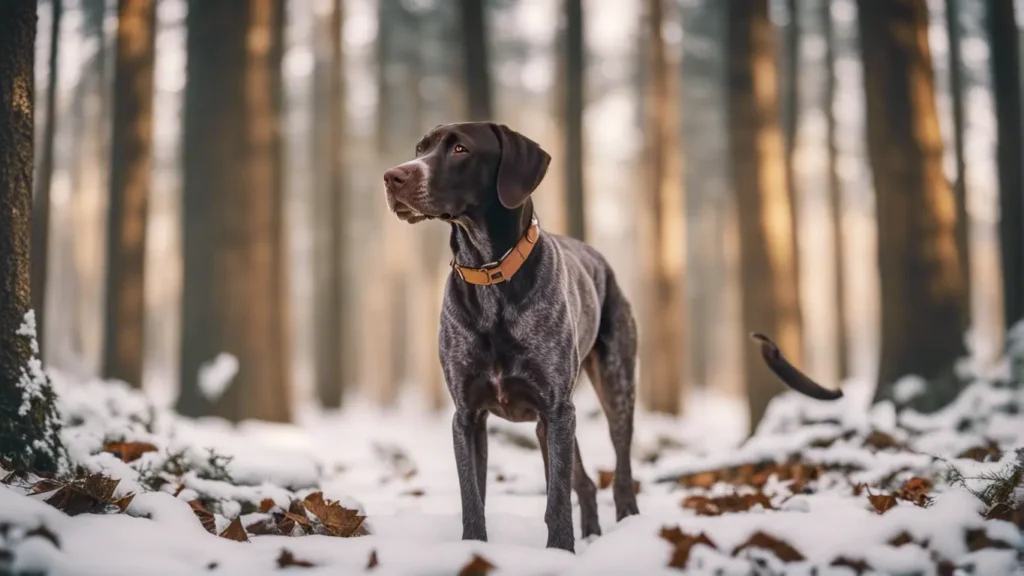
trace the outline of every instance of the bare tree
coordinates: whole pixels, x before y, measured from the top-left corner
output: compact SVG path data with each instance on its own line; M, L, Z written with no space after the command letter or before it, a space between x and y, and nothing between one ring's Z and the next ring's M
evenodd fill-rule
M966 281L958 248L955 200L942 168L942 144L935 101L931 56L927 38L928 14L925 0L904 0L889 2L858 0L859 24L862 47L867 111L868 153L872 168L876 200L881 298L881 356L876 400L892 399L894 381L905 375L915 374L933 381L930 391L916 402L921 410L944 405L959 391L951 370L953 361L965 353L963 336L966 324L963 306Z
M117 52L115 70L110 186L110 205L108 219L105 341L103 371L105 377L119 379L135 386L142 386L144 351L144 296L146 224L152 160L153 95L155 44L155 2L151 0L119 0L118 13Z
M582 240L586 238L583 132L584 78L586 63L583 32L584 31L582 0L565 0L564 8L566 28L564 36L564 87L563 113L565 144L566 208L568 235Z
M987 22L991 45L990 60L993 76L993 89L997 120L997 154L1000 200L1000 236L1002 259L1004 310L1004 322L1008 329L1024 319L1024 176L1021 169L1021 160L1024 156L1022 106L1019 41L1012 0L989 0L987 4L988 14Z
M177 408L189 415L212 413L234 420L249 418L282 421L290 419L290 396L283 274L279 116L280 100L280 72L283 12L281 0L238 0L215 2L192 0L188 12L188 77L185 96L184 177L185 263L182 334L182 389ZM211 400L199 391L199 368L222 352L236 355L240 369L225 395Z
M493 104L489 69L488 30L485 14L485 2L478 0L460 0L460 29L463 47L462 54L464 68L469 120L484 121L493 119Z
M56 126L56 95L58 84L58 54L60 30L63 8L63 0L51 0L51 26L49 44L48 80L45 116L36 183L33 199L33 216L31 224L31 245L32 254L31 277L32 304L36 318L37 335L41 353L45 351L44 340L44 330L46 307L46 287L49 246L49 231L51 184L54 164L54 138Z
M4 468L27 469L56 472L67 464L60 436L60 425L52 387L39 359L30 289L30 217L32 208L34 47L37 2L26 0L0 3L0 204L3 208L0 212L0 463Z
M826 53L825 114L827 129L827 158L828 198L832 221L833 262L834 270L834 300L836 308L836 327L835 340L838 377L843 380L851 374L850 359L850 351L846 313L846 302L845 245L843 229L843 219L844 207L842 189L838 171L838 154L837 145L838 131L834 107L836 103L836 41L834 37L831 10L831 0L825 0L822 21Z
M315 319L316 339L316 374L319 399L324 407L335 408L341 405L344 387L354 378L352 341L347 325L351 319L346 311L351 305L351 295L347 289L344 260L345 248L344 225L346 211L345 160L344 146L346 129L343 36L344 7L342 0L333 0L329 15L318 22L317 42L326 46L325 86L317 86L316 109L327 121L317 123L314 132L318 138L314 148L320 161L317 170L318 194L315 201L318 208L314 217L320 232L317 245L320 251L319 261L322 274L314 288L317 314Z
M646 406L652 410L674 414L680 413L685 374L685 244L684 202L678 120L677 62L670 60L663 33L665 18L663 0L647 0L648 71L649 86L645 92L646 176L646 194L645 257L644 334L641 339L643 382L642 391Z
M769 20L767 0L729 0L727 17L730 157L732 161L733 184L737 200L741 255L742 311L744 331L771 333L797 365L802 359L800 310L797 286L794 229L787 182L785 150L778 118L778 90L772 25ZM784 389L759 361L755 347L747 345L744 364L751 428L756 427L771 399Z
M948 63L950 75L950 88L952 104L953 134L953 142L956 170L953 188L956 204L958 226L956 239L966 281L964 285L963 294L964 301L962 305L966 324L970 324L971 314L969 224L967 208L966 168L964 146L964 113L963 94L964 90L963 67L961 52L961 26L959 20L961 9L959 0L946 0L945 10L948 39Z

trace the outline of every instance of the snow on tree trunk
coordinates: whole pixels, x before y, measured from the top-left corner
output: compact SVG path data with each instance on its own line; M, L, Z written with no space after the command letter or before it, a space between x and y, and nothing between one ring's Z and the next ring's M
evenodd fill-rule
M36 13L36 1L0 2L0 467L58 472L65 468L66 460L60 437L60 425L53 391L39 357L35 318L31 309L30 286L30 251L29 232L32 196L33 144L33 65Z

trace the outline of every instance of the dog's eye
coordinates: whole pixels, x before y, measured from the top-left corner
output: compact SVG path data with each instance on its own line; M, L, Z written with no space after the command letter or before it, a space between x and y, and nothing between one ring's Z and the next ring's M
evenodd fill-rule
M463 145L459 144L457 144L453 149L453 153L456 154L463 154L468 153L468 151Z
M418 158L423 152L423 146L418 144L415 148L415 154Z

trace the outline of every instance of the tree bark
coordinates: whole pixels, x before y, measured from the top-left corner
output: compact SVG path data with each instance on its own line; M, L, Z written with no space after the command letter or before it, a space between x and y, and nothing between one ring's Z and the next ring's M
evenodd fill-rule
M948 35L948 62L950 74L950 85L953 125L953 141L956 170L953 186L957 215L956 239L965 278L962 306L965 324L969 326L971 317L969 222L967 207L966 168L964 146L964 110L963 97L964 87L961 51L961 29L959 18L961 9L959 0L946 0L946 24Z
M466 81L466 89L468 109L468 121L484 121L493 120L493 104L489 66L487 26L485 14L486 3L479 0L460 0L459 4L461 23L460 28L463 46L463 62Z
M645 263L646 281L644 334L642 338L642 391L647 409L677 415L681 410L685 376L685 244L684 199L681 164L682 155L679 144L677 80L677 62L670 61L666 44L662 34L665 18L663 0L647 0L648 68L649 87L646 91L645 115L647 196L647 247L643 252L649 255Z
M56 473L66 467L66 459L60 436L60 423L53 390L41 364L31 303L30 276L30 219L32 210L34 59L37 1L0 2L0 466L10 469L25 469Z
M927 41L928 16L925 0L903 0L888 2L858 0L859 24L863 55L867 111L868 147L876 196L881 297L881 357L875 401L893 399L893 383L905 375L915 374L933 382L928 394L920 397L916 404L922 411L948 404L960 389L952 372L953 362L965 353L963 337L966 324L962 308L966 280L958 250L955 199L942 170L943 148L936 109L930 51Z
M564 7L565 11L566 31L564 38L565 73L563 111L564 117L567 235L582 240L586 239L583 127L585 56L585 48L583 32L583 9L581 0L565 0Z
M51 0L52 11L49 44L48 81L45 116L35 191L33 197L33 216L31 224L31 249L32 253L31 278L32 306L35 312L37 337L40 345L40 357L46 351L45 334L46 293L49 243L49 232L51 185L54 162L54 145L56 105L56 96L58 85L58 54L60 30L63 8L63 0Z
M185 96L184 173L185 268L183 298L181 393L177 409L188 415L216 414L231 420L250 418L287 422L291 413L282 246L282 214L279 119L283 13L281 0L241 0L214 2L192 0L188 12L188 77ZM239 371L225 394L211 401L199 391L199 368L223 351L238 357Z
M799 19L800 0L787 0L787 9L789 13L789 22L784 35L783 66L784 71L782 91L782 128L785 146L785 168L791 218L793 222L793 244L798 247L799 228L798 224L798 184L795 172L795 156L799 124L800 106L800 59L801 31ZM794 254L794 268L799 290L800 272L800 254L798 248ZM802 330L802 315L800 319Z
M1021 159L1024 155L1022 136L1024 125L1021 109L1022 103L1018 37L1012 0L989 0L987 4L988 14L987 21L991 45L990 56L993 78L993 89L997 120L997 159L1000 199L1000 237L1002 261L1005 327L1009 330L1024 319L1024 177L1021 166Z
M800 365L802 358L800 310L797 286L794 229L787 182L785 149L778 119L778 90L772 26L769 20L767 0L729 0L727 19L730 153L740 236L743 328L745 332L759 331L771 334L795 365ZM751 431L755 430L769 402L783 387L762 364L756 346L746 345L744 356Z
M834 300L836 308L836 329L835 340L838 377L842 380L851 375L850 356L850 349L846 311L847 305L845 263L845 246L843 220L844 211L843 191L838 172L838 129L834 108L836 104L836 45L831 14L831 0L824 0L823 29L826 53L825 114L827 129L827 157L828 199L832 220L833 263L834 269Z
M119 379L137 387L142 385L144 355L144 294L146 223L152 161L152 124L155 42L155 2L151 0L120 0L117 39L114 91L114 112L111 149L110 200L107 241L108 245L103 373L105 377Z

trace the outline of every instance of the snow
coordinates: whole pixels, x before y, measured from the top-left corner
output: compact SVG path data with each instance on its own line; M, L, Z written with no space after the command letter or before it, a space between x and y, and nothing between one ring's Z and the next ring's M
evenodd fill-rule
M210 362L205 363L199 368L198 379L198 386L202 395L211 403L221 397L238 373L239 365L237 358L233 355L222 352Z
M698 545L691 550L688 570L700 574L851 574L851 569L830 565L837 557L865 561L879 573L936 573L937 558L977 574L1021 574L1024 536L1012 523L982 519L984 504L969 492L985 484L977 477L1006 469L1024 446L1024 414L1005 410L1024 401L1022 390L980 378L950 408L933 415L896 411L890 403L867 408L855 390L841 403L822 403L786 393L773 402L756 436L738 445L734 442L743 411L722 398L701 398L688 420L638 413L633 455L641 515L617 523L610 489L597 492L602 536L576 542L576 555L546 548L544 476L532 425L490 420L487 503L488 543L461 541L460 496L451 445L451 413L427 414L408 398L386 410L354 398L339 414L305 410L296 426L247 421L234 426L216 419L191 420L152 406L144 395L120 382L83 381L53 373L70 456L79 466L121 479L116 496L136 494L125 514L68 516L43 502L46 495L25 496L25 486L0 486L0 526L9 526L0 540L0 570L37 570L52 574L275 574L282 549L313 565L305 574L361 573L375 551L379 574L456 574L476 553L498 567L497 574L671 574L672 544L658 536L662 528L676 526L689 535L704 532L718 549ZM266 516L252 510L266 498L281 506L316 491L366 515L370 535L357 538L254 536L245 544L208 534L186 502L197 497L208 503L219 532L238 516L246 526ZM774 508L701 517L679 505L686 496L750 493L755 489L718 482L707 490L659 481L681 474L764 461L783 462L796 455L827 468L806 494L792 494L790 482L771 477L763 488ZM577 397L579 443L590 475L614 468L614 455L599 403L585 386ZM905 501L878 515L865 495L854 496L852 483L865 482L873 494L889 493L880 485L888 476L892 489L914 474L937 481L926 509ZM786 564L765 548L732 552L758 530L789 544L806 559ZM128 464L102 450L106 442L150 442L157 449ZM998 443L1002 456L986 463L958 457L965 448L985 445L989 439ZM966 530L980 530L1011 548L970 550L965 539ZM869 449L862 440L882 430L906 449ZM177 461L189 468L153 490L153 479ZM965 477L966 489L942 480L951 466ZM60 547L31 532L42 526L54 534ZM888 542L905 531L914 541L897 547ZM13 564L4 566L4 551L10 552Z
M28 414L34 401L43 401L43 393L46 383L46 376L39 358L39 348L36 335L36 325L34 311L30 309L24 316L23 322L15 334L29 339L32 355L19 380L18 385L22 390L22 403L19 407L18 414L23 417Z

